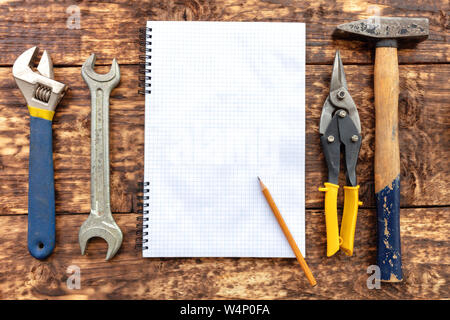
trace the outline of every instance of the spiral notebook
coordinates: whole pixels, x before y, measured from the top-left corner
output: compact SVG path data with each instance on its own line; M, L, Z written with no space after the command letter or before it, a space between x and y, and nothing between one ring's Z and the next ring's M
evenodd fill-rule
M305 69L305 25L301 23L243 22L183 22L149 21L141 37L145 54L142 72L145 97L145 158L142 244L144 257L295 257L260 189L256 176L260 176L269 189L301 251L305 255Z

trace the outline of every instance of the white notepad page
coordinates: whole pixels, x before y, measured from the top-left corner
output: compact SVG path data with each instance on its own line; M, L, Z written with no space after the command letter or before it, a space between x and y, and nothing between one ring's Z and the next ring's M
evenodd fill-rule
M257 178L258 175L269 189L300 249L305 254L305 27L303 23L228 22L182 22L152 21L147 23L148 51L147 62L151 64L147 73L152 78L146 82L151 92L145 96L145 181L150 183L145 217L143 257L295 257L261 191Z

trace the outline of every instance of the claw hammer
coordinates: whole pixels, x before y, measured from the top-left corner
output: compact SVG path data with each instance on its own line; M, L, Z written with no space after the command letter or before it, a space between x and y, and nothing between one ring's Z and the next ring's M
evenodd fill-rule
M356 21L344 24L338 26L335 32L335 36L346 35L352 35L358 38L370 39L375 41L374 91L375 99L375 161L374 166L375 192L377 211L377 231L378 235L377 246L377 263L381 272L381 281L388 282L398 282L403 280L401 256L400 233L400 161L398 135L398 116L399 76L397 50L398 44L408 41L421 41L427 39L429 32L429 23L427 18L375 17L364 20Z

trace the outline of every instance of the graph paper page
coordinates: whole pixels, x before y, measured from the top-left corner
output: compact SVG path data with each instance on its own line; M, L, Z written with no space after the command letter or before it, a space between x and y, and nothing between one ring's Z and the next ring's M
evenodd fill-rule
M300 23L184 22L147 22L147 50L151 50L147 57L151 78L147 83L152 92L145 95L145 181L149 183L148 203L144 233L144 257L295 257L259 187L257 176L261 178L270 191L301 251L305 255L305 172L304 165L305 143L305 25Z

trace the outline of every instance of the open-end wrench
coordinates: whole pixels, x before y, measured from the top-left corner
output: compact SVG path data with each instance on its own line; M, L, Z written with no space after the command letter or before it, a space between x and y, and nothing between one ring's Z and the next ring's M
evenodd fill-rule
M29 167L28 214L28 249L31 255L38 259L44 259L52 253L55 246L55 204L54 175L52 145L52 121L56 107L68 89L66 85L54 80L53 66L50 56L45 50L35 72L31 67L40 50L36 47L32 47L20 55L14 63L12 72L16 82L27 102L30 115L30 142Z
M96 55L92 54L83 65L81 69L81 73L84 80L90 89L91 97L91 210L88 218L81 227L79 233L79 242L82 254L85 254L86 246L89 239L95 237L103 238L108 243L108 248L106 260L111 259L119 249L121 245L123 236L111 213L110 202L109 153L109 97L112 90L116 87L120 80L120 73L119 66L115 58L113 61L110 71L106 74L97 74L94 70Z

